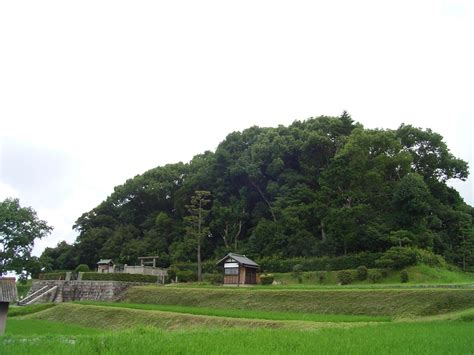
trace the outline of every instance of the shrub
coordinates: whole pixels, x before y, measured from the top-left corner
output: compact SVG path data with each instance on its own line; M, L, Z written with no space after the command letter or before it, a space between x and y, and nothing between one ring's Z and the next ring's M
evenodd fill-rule
M293 266L293 269L292 276L297 279L299 283L301 283L303 282L302 275L303 265L301 264L297 264Z
M345 285L353 283L351 282L353 281L351 272L347 270L342 270L337 273L337 279L341 285Z
M375 262L378 267L396 269L402 269L409 266L416 265L417 261L417 252L413 249L402 247L393 247L389 249Z
M373 283L379 283L382 279L382 275L380 271L374 270L368 274L368 279Z
M382 253L361 253L351 255L335 257L312 257L308 258L300 257L285 259L278 257L266 257L256 260L257 262L265 272L280 272L284 273L293 272L293 268L297 265L301 265L301 271L335 271L340 270L355 269L360 265L364 265L370 268L375 267L375 261L383 255Z
M260 275L260 281L262 285L268 285L272 284L274 280L274 276L270 274L266 274L264 275Z
M83 272L90 272L90 269L88 265L84 264L81 264L77 266L75 270L76 273Z
M401 271L400 276L400 281L403 283L405 283L409 281L409 278L408 271L404 269L404 270Z
M203 276L203 280L212 284L217 285L222 284L223 282L223 275L221 274L215 274L205 273Z
M321 284L325 281L326 276L324 272L317 272L316 274L316 278L320 285Z
M177 269L174 267L170 267L167 271L167 273L166 282L169 283L174 282L176 279Z
M432 251L424 249L414 248L413 249L416 253L416 258L417 264L423 264L434 267L442 267L447 268L448 265L446 261L442 256L434 254Z
M363 281L367 279L368 274L368 270L366 266L362 265L357 268L357 276L358 280Z
M175 272L178 280L178 282L194 282L198 281L198 279L197 272L190 270L179 270Z
M82 276L82 280L112 281L132 282L145 283L155 283L159 280L157 276L137 274L117 273L106 273L88 272L84 272Z
M442 267L447 268L448 264L442 256L434 254L433 252L425 249L400 247L392 247L383 254L375 263L379 267L385 267L399 270L412 265L423 264L434 267Z

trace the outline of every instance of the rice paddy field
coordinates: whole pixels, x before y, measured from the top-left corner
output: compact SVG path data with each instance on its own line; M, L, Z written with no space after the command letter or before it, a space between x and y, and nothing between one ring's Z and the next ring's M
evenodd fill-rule
M94 302L83 302L12 307L5 335L0 337L0 354L263 354L474 354L474 288L405 288L401 289L371 288L329 288L266 287L244 288L204 287L188 285L179 287L139 286L130 288L121 301L112 303Z

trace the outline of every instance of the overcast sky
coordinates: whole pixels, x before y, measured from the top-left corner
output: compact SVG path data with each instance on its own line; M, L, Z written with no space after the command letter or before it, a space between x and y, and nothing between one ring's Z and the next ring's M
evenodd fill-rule
M0 199L17 196L23 205L31 206L55 229L51 236L36 243L34 251L38 256L46 246L54 246L61 240L74 241L76 234L71 228L77 218L97 205L127 179L159 165L189 160L196 154L215 149L228 133L255 125L266 126L289 125L293 120L322 115L338 115L347 109L355 120L370 128L396 128L403 122L424 128L429 127L443 135L454 155L467 161L473 168L474 74L474 1L333 1L178 1L1 1L0 7ZM465 200L473 206L473 181L471 177L467 182L453 182Z

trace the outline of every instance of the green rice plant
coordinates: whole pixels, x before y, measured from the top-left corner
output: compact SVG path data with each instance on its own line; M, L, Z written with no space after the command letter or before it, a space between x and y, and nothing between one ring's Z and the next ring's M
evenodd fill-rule
M27 337L10 335L0 338L0 353L5 354L149 354L294 354L312 354L316 353L327 354L420 354L472 354L474 324L459 322L431 322L429 323L403 323L383 324L346 328L329 328L305 331L282 329L205 329L166 331L145 327L140 327L129 330L103 334L98 329L96 335L76 335L72 336L56 335Z

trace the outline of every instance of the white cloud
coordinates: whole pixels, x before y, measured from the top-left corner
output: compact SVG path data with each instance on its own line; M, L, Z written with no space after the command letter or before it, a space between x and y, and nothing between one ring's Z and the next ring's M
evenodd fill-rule
M19 195L17 191L11 186L7 184L0 181L0 200L4 200L7 198L17 198L18 194Z

